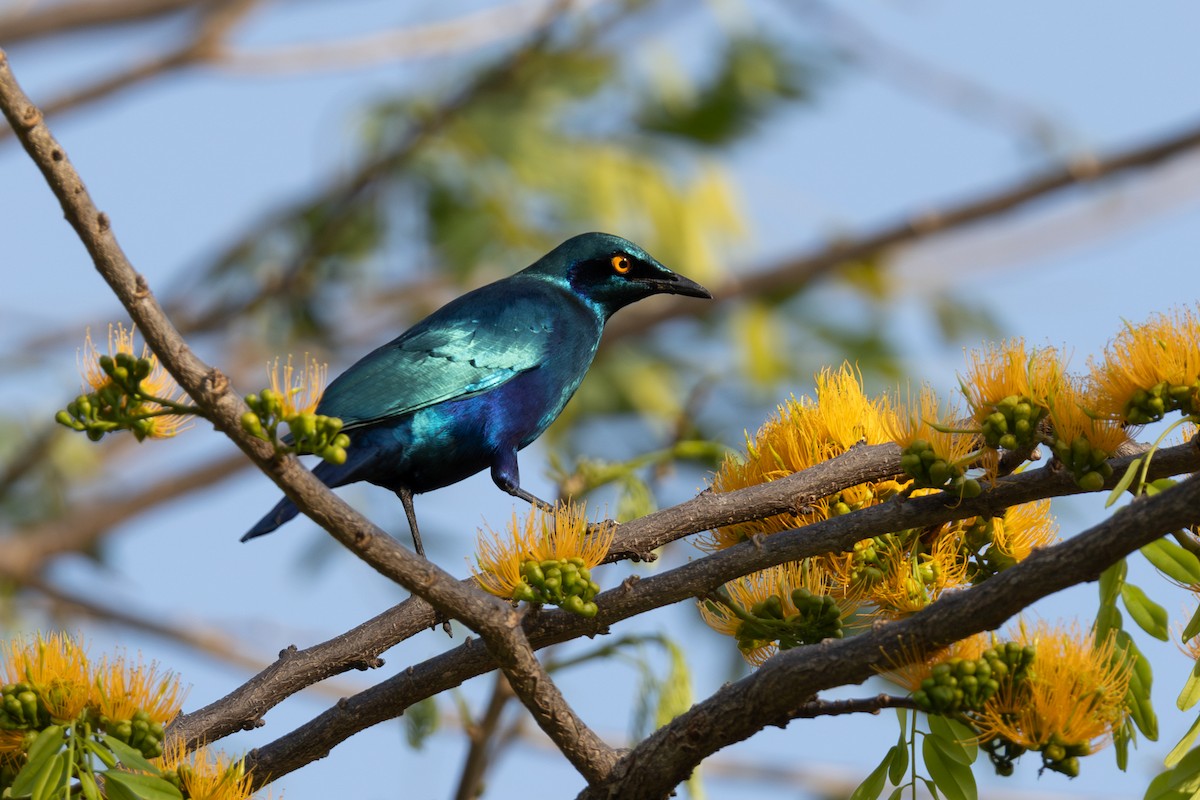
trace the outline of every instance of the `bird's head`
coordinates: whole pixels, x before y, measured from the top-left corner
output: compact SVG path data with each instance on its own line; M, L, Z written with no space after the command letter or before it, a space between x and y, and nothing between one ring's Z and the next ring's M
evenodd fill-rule
M571 290L602 311L606 318L620 308L652 295L665 293L711 299L711 293L699 284L668 269L634 243L614 235L594 232L579 235L567 240L526 270L548 276L563 283Z

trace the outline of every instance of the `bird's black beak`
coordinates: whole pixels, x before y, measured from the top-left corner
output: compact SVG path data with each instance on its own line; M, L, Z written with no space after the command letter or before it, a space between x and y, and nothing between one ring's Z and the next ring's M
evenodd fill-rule
M659 292L708 299L712 299L711 293L704 287L696 282L675 273L669 273L669 275L649 281Z

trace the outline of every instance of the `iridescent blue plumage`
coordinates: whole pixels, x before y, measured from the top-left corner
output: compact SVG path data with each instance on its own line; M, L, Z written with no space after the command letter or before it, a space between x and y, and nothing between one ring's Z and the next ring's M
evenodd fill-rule
M318 413L342 419L351 442L344 465L320 464L313 471L330 487L364 480L396 492L403 501L418 552L422 551L411 495L444 487L490 467L493 480L502 490L540 506L546 504L520 488L516 453L536 439L557 418L591 366L607 318L626 305L659 292L710 298L705 288L668 270L633 243L610 234L590 233L571 238L525 270L457 298L356 363L331 383L317 408ZM285 498L243 537L243 541L272 531L297 514L297 508Z

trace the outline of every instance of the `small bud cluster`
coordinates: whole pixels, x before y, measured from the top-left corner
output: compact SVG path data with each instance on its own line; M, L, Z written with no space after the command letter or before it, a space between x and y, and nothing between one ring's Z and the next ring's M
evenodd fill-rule
M591 579L590 572L582 558L570 557L565 559L531 560L524 561L521 568L522 581L513 589L512 600L534 603L557 605L565 610L586 618L593 618L599 612L594 599L599 592L600 586Z
M1069 469L1077 484L1086 491L1098 491L1103 488L1107 479L1113 475L1113 469L1107 460L1111 454L1101 449L1095 447L1084 438L1077 438L1070 442L1058 438L1051 446L1058 459Z
M767 643L777 643L781 650L812 644L831 638L838 639L844 636L841 608L831 596L817 595L802 586L789 592L796 613L788 612L780 595L771 595L755 604L748 610L734 606L733 611L741 620L737 633L738 647L744 652L754 651Z
M130 353L118 352L114 356L102 355L97 358L98 366L108 380L89 393L80 395L64 409L57 412L55 419L58 423L77 431L83 432L93 441L99 441L105 434L121 430L129 430L140 442L149 437L172 435L178 427L178 417L166 426L160 418L169 415L161 403L170 401L152 396L143 384L155 370L155 360L145 357L137 357ZM172 413L186 410L172 404ZM196 413L194 409L187 408L188 413Z
M853 548L850 575L850 585L868 589L883 579L888 568L883 559L884 550L901 546L900 535L890 533L857 542Z
M1068 743L1057 733L1052 733L1046 744L1039 749L1042 759L1043 768L1074 778L1080 774L1079 758L1092 754L1092 747L1086 742ZM1011 776L1014 769L1014 762L1029 749L1002 737L998 737L979 744L988 755L997 773L1002 776Z
M985 417L982 424L982 435L984 442L988 447L1012 450L1031 448L1038 443L1037 431L1038 425L1046 415L1047 409L1035 403L1028 397L1009 395L994 404L992 413Z
M50 724L49 715L32 686L27 682L19 682L4 686L0 691L0 729L9 730L38 730Z
M154 758L162 755L163 725L155 720L144 710L135 710L130 719L113 719L98 713L93 709L88 709L84 716L96 731L107 734L137 749L147 758ZM0 730L27 730L34 734L52 724L51 715L37 689L27 681L5 685L0 691Z
M278 451L302 454L314 454L334 464L343 464L347 456L345 449L350 443L349 437L340 431L344 423L339 419L309 412L289 414L282 394L271 389L265 389L259 394L248 395L245 400L251 410L243 415L241 421L243 429L249 434L275 445ZM281 443L277 428L282 424L287 425L291 440L290 444Z
M1021 646L1014 641L985 650L977 659L952 658L935 666L930 677L923 681L920 689L913 693L912 699L920 709L929 713L948 715L979 710L999 689L1002 682L1019 683L1027 677L1036 653L1034 646Z
M992 517L977 517L964 529L963 548L969 556L969 576L972 583L977 584L1017 564L1019 560L995 545L997 519Z
M976 479L966 477L963 466L949 462L937 453L929 441L922 439L914 439L902 452L901 465L905 472L914 479L918 487L950 490L965 498L972 498L978 496L982 489Z
M132 718L127 720L113 720L103 716L98 717L99 728L115 738L137 749L147 758L155 758L163 754L164 725L154 721L143 709L133 712Z
M1151 387L1137 389L1127 403L1124 415L1126 421L1132 425L1142 425L1160 421L1167 414L1178 410L1187 415L1200 414L1200 383L1174 385L1164 380Z

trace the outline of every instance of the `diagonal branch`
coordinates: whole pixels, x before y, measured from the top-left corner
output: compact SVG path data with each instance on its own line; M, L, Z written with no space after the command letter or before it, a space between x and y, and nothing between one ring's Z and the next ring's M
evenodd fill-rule
M1164 534L1195 521L1200 507L1200 476L1193 476L1170 490L1122 508L1109 519L1056 546L1037 551L1020 564L971 589L947 595L928 608L904 620L885 624L863 635L785 651L772 658L750 676L721 689L649 737L623 757L607 783L589 786L579 797L591 800L617 796L631 800L665 797L678 783L682 782L703 759L723 747L748 738L766 726L786 726L819 691L865 680L880 667L893 666L916 652L934 650L976 633L992 630L1035 601L1076 584L1097 579L1105 568Z
M8 66L6 53L0 49L0 106L17 136L45 178L102 277L106 280L162 363L214 425L226 435L306 513L363 560L380 572L481 634L516 693L546 733L589 781L601 780L617 757L573 712L534 655L513 607L471 585L461 583L428 561L409 552L342 501L294 457L280 457L272 445L246 433L240 421L249 410L219 370L202 362L177 332L151 292L143 276L134 270L113 235L108 217L96 208L79 176L43 122L41 114L20 89Z
M62 33L146 21L194 7L202 7L214 4L218 0L79 0L79 2L47 4L34 11L11 11L0 16L0 41L9 46Z
M958 501L940 494L874 506L755 541L749 541L641 580L631 579L595 598L600 610L595 620L582 620L562 611L546 611L525 617L529 640L535 649L605 632L611 625L664 606L698 597L741 575L787 562L852 548L857 541L897 530L938 525L954 520L1001 513L1007 507L1050 497L1082 492L1066 472L1047 467L1007 477L975 499ZM366 728L396 716L413 703L451 688L496 666L477 642L468 642L458 648L408 668L404 672L350 698L252 754L251 762L265 774L278 777L325 755L335 745ZM1157 452L1150 466L1151 479L1200 470L1200 448L1190 443ZM214 739L226 734L197 724L196 714L178 720L171 732L189 739L211 731ZM1084 564L1065 574L1073 583L1091 580L1111 559L1095 570ZM1114 476L1109 482L1110 489L1132 462L1132 456L1113 460ZM1003 573L1019 581L1025 562ZM219 719L219 709L204 709L209 720ZM1150 501L1139 501L1133 508L1142 508Z

